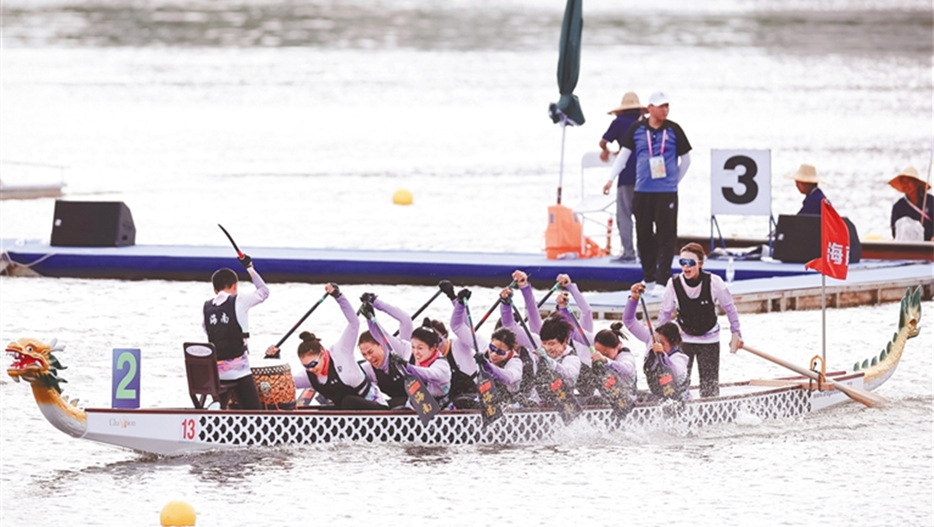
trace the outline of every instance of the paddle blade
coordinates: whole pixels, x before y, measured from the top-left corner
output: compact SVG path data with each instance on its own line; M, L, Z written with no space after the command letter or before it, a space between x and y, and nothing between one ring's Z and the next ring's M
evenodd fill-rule
M406 375L404 379L405 390L411 405L418 415L421 421L423 426L427 425L433 418L437 414L441 411L441 407L437 400L428 392L427 388L422 382L412 375Z
M503 417L502 399L498 389L492 378L484 372L482 366L478 369L478 391L481 408L482 423L484 428L490 424Z

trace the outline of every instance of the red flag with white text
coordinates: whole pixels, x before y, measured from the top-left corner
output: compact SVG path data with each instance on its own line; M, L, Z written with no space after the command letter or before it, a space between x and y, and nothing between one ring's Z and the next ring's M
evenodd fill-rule
M827 276L845 281L848 271L848 266L850 246L849 232L846 223L825 198L821 204L821 256L804 264L807 269L813 269Z

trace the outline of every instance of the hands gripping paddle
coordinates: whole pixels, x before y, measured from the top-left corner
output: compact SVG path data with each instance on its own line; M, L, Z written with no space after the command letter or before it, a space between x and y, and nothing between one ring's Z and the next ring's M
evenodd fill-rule
M536 351L541 355L535 377L536 390L540 397L545 398L547 402L557 409L566 425L572 422L582 411L581 407L573 393L569 390L561 377L547 363L547 356L540 346ZM513 310L529 340L534 346L534 340L531 332L519 313L517 308L513 304Z
M612 414L619 419L625 417L633 408L633 400L627 387L621 382L616 374L601 361L593 363L591 370L596 378L599 391L610 403ZM568 313L592 354L597 352L585 333L578 320L573 314Z
M471 334L475 353L474 357L478 366L478 378L477 385L481 407L482 422L484 428L504 415L503 404L503 399L497 387L489 373L485 372L484 363L478 347L475 331L471 329ZM468 304L468 298L463 298L462 300L469 324L472 328L473 324Z
M491 314L499 305L502 301L502 297L497 297L497 299L473 329L474 331L478 330ZM512 280L507 287L512 288L517 284L516 280Z
M404 368L396 366L398 370L403 374L405 389L409 401L424 426L428 424L436 414L441 411L441 406L429 392L423 383L413 375L408 373ZM390 361L392 365L393 350L381 327L376 320L372 307L365 309L361 305L361 310L372 324L377 335L375 335L385 346L387 351L390 355Z

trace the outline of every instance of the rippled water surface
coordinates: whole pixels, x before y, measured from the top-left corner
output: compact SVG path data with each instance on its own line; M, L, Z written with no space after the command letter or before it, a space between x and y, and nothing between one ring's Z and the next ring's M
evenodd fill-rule
M63 165L70 199L124 200L133 212L139 244L226 244L215 225L223 222L243 246L346 247L515 251L540 251L546 211L560 182L561 130L546 117L547 104L557 100L555 68L562 2L472 2L356 1L88 2L7 0L2 5L2 160ZM622 525L932 525L932 320L924 318L896 373L880 390L890 404L870 410L853 403L795 420L742 423L699 430L635 431L610 435L576 426L548 442L523 447L335 444L209 454L179 459L154 458L70 438L53 429L37 411L28 387L1 378L0 524L157 525L160 508L173 498L191 502L200 525L409 523L461 525ZM924 2L703 2L667 2L653 9L595 0L586 2L583 62L577 90L588 122L567 130L563 187L571 204L581 193L577 159L595 148L623 91L669 90L673 98L671 118L682 125L694 145L692 168L682 186L679 225L685 235L709 233L709 153L711 148L770 148L773 168L773 213L797 211L801 197L782 175L805 163L815 164L837 209L854 220L862 236L888 237L889 205L899 196L885 182L908 163L924 171L932 155L931 5ZM211 289L208 283L0 278L0 339L57 337L65 343L65 394L89 406L109 405L111 348L141 347L143 406L188 406L180 343L201 337L199 308ZM879 352L898 324L896 304L828 311L827 361L840 369ZM746 341L801 365L822 350L819 312L742 316ZM321 294L321 284L274 284L270 299L251 315L254 348L275 342ZM49 238L53 200L4 201L0 207L0 238ZM414 313L435 291L421 286L347 286L351 298L370 290ZM784 376L782 369L743 353L722 357L722 380ZM336 337L342 329L339 311L328 302L305 325L317 333ZM764 236L767 218L720 218L725 235ZM414 206L393 206L391 194L401 187L413 191ZM477 288L475 305L493 303L493 289ZM32 178L3 165L3 181ZM427 313L448 318L440 301Z

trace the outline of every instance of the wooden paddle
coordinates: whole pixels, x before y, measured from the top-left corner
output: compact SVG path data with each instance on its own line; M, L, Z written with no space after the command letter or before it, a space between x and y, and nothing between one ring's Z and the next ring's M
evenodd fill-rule
M275 348L280 349L282 345L312 313L319 307L330 294L326 293L296 322L296 323L274 346ZM275 356L267 356L264 358L274 358L278 359L281 353L277 352Z
M852 399L869 407L873 407L886 402L886 399L880 396L863 389L846 385L825 377L823 381L845 394ZM820 374L789 362L756 349L744 344L742 348L751 353L795 372L816 381L820 382Z
M475 353L474 357L478 367L477 378L477 385L479 400L481 405L482 425L484 428L504 415L503 402L503 398L499 391L490 374L485 371L477 342L475 331L471 328L471 334ZM469 327L473 326L467 298L462 299L468 321Z
M599 391L610 403L613 415L618 418L624 417L632 410L633 406L632 401L625 387L616 374L607 366L601 362L592 364L591 369L597 381ZM597 353L595 348L585 333L578 319L570 313L568 313L588 347L591 354Z
M497 299L477 324L477 325L473 327L474 331L478 330L491 314L499 305L502 301L502 297L497 297ZM507 287L512 288L516 285L517 281L513 279Z
M415 320L424 310L428 308L431 303L443 292L439 289L430 299L411 316L411 320ZM392 336L399 336L399 331L398 329Z
M245 255L239 248L234 240L227 230L220 224L217 224L224 233L232 245L236 252L240 260L244 260L243 259Z
M396 366L404 378L405 390L411 405L420 418L423 426L427 425L441 410L441 406L430 393L422 382L403 368ZM378 339L383 342L390 357L390 364L392 365L393 350L381 327L380 327L371 308L364 310L362 306L360 311L372 322Z
M571 390L567 389L564 379L559 376L556 371L547 364L546 355L544 349L540 347L536 350L541 357L536 374L536 389L540 397L546 398L557 410L566 424L570 423L578 417L582 411L581 406ZM513 311L524 330L530 342L534 347L534 340L528 326L519 314L518 309L513 305Z

